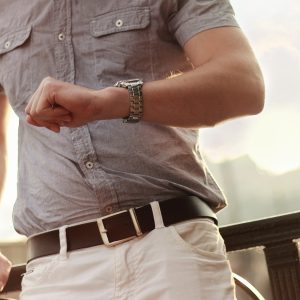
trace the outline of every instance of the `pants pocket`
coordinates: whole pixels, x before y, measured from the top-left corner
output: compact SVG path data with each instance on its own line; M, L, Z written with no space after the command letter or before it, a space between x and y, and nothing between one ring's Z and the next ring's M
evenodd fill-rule
M61 262L58 255L52 255L36 259L28 263L26 267L26 272L23 276L22 285L22 291L24 288L24 290L30 287L35 287L48 278L53 274L54 274L56 269Z
M226 253L223 239L220 234L218 228L212 221L205 219L199 219L195 220L191 220L179 223L169 227L169 229L175 242L177 246L186 248L188 250L201 255L209 259L216 260L222 260L226 259Z

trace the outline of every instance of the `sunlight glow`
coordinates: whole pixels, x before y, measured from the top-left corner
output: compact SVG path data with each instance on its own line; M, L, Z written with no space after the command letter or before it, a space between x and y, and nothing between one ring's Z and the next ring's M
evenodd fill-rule
M299 136L300 126L299 111L292 111L290 108L285 110L278 110L261 116L253 126L248 141L248 147L249 155L259 167L277 174L284 173L300 167L300 141Z
M16 116L10 109L8 119L8 126L7 131L8 133L6 137L7 141L7 171L2 198L0 206L0 239L12 239L20 237L15 232L12 225L12 211L14 203L16 198L17 192L17 161L18 145L17 141L18 133L17 135L18 121Z

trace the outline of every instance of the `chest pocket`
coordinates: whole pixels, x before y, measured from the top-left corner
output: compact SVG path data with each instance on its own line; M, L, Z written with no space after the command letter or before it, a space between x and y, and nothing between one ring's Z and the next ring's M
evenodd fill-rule
M150 61L150 37L149 39L150 32L149 28L150 22L150 7L134 7L119 10L98 16L90 21L90 33L93 39L92 43L94 48L95 68L98 79L102 85L110 85L120 78L124 78L141 77L145 71L145 68Z
M17 62L16 59L22 59L22 57L17 57L18 53L15 50L19 47L23 45L28 39L30 35L31 31L31 27L27 27L25 28L19 29L15 31L4 34L0 39L0 60L2 68L1 68L4 73L8 72L15 67Z
M26 44L29 40L31 32L31 26L26 26L6 33L0 36L0 82L3 86L13 107L17 106L25 101L26 91L29 94L31 86L30 82L31 78L29 68L29 46ZM29 82L25 79L29 79Z

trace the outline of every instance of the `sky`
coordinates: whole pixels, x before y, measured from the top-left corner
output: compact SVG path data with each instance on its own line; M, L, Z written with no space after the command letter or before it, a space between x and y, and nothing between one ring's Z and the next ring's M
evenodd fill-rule
M226 122L214 128L202 130L201 139L203 151L211 161L218 162L244 155L250 156L259 167L275 174L285 173L300 166L300 143L299 138L300 120L299 116L300 110L300 93L299 89L300 59L300 2L296 0L288 0L284 2L277 0L232 0L231 2L236 12L236 17L252 46L264 74L266 89L266 102L264 110L261 114L253 117L248 117Z
M231 2L236 12L236 18L251 43L264 75L266 87L266 103L264 111L257 116L247 117L226 122L213 128L201 130L200 139L203 151L212 162L219 162L244 155L248 155L260 168L276 174L287 172L300 167L300 141L299 137L300 121L300 93L299 89L300 83L299 79L300 69L300 0L287 0L283 1L275 0L232 0ZM8 147L8 171L3 198L0 208L0 239L16 238L11 221L11 212L16 193L17 145L16 139L17 123L16 118L12 115L9 124Z

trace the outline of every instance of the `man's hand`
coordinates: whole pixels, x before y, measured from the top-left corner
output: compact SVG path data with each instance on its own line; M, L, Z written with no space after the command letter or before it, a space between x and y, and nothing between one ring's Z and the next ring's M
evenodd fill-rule
M11 268L12 265L10 261L4 256L0 253L0 291L2 291L4 287L7 282Z
M98 90L94 90L61 81L48 77L43 80L38 88L31 98L25 110L27 114L27 122L33 125L45 127L55 132L59 132L61 126L72 127L77 127L92 121L124 117L128 114L129 106L129 100L120 103L118 94L124 93L123 89L116 88L109 88ZM112 89L115 91L110 93Z

